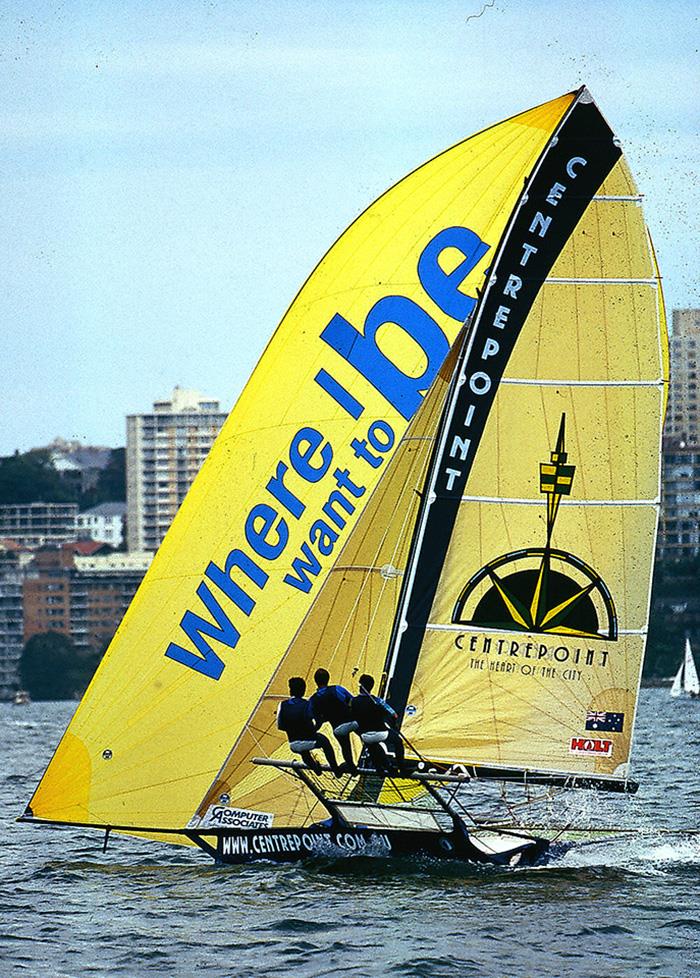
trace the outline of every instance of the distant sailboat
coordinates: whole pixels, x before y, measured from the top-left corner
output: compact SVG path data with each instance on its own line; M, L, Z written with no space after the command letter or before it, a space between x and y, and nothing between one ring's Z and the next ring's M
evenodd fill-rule
M686 694L693 698L700 695L700 682L691 647L690 640L686 636L684 657L676 674L669 694L674 697L679 697Z
M617 140L585 87L486 129L416 169L367 209L336 242L298 293L211 450L21 819L28 822L87 826L197 846L221 862L299 859L316 854L430 855L510 864L536 860L553 838L511 823L485 825L464 810L464 786L474 781L635 792L628 767L647 628L650 586L659 503L660 444L667 384L667 340L660 278L638 193ZM313 771L294 758L274 716L291 677L311 678L319 666L331 671L333 682L356 688L358 674L371 673L398 716L407 756L400 775L377 772L362 755L359 775Z

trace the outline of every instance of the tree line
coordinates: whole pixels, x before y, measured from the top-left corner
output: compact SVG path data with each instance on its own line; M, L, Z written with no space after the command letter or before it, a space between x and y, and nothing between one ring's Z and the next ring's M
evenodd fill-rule
M103 502L124 501L126 497L125 448L111 449L108 465L99 471L95 485L89 488L83 488L80 473L58 471L54 465L49 449L34 449L24 453L16 452L10 456L0 458L0 504L22 504L34 502L77 503L81 510L90 508Z

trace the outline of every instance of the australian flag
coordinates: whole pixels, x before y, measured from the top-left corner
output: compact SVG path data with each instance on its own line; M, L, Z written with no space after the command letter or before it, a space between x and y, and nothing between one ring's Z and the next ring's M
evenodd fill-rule
M622 732L624 723L624 713L600 712L588 711L586 715L585 729L590 730L604 732Z

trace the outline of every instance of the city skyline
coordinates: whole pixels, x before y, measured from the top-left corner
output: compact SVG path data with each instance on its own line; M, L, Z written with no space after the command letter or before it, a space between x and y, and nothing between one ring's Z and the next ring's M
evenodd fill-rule
M698 72L694 41L698 17L691 3L589 4L561 3L553 16L548 5L497 3L482 10L482 3L276 4L174 4L161 1L147 6L74 4L68 13L49 4L17 4L0 24L7 55L0 68L4 84L3 135L6 165L2 185L6 209L5 266L13 271L0 301L5 328L0 378L17 409L0 423L0 456L50 443L57 435L93 444L125 444L125 415L139 413L177 384L202 390L230 410L279 320L312 268L352 219L404 173L480 127L586 83L621 140L645 199L645 211L659 253L668 309L700 306L695 265L698 192L693 150Z

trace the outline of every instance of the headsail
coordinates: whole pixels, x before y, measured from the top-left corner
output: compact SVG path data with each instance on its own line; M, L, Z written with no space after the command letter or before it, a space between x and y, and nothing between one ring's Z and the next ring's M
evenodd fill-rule
M670 690L671 697L678 697L685 693L695 696L700 695L700 682L689 638L687 636L685 642L684 656L676 674Z
M667 376L666 335L660 284L636 189L611 132L592 103L584 98L572 109L558 134L561 154L552 153L528 185L523 203L494 263L462 370L464 381L448 416L415 546L413 566L395 635L389 688L394 706L407 710L403 729L418 751L431 759L625 779L648 619L652 565L659 504L659 458ZM552 247L551 232L562 231Z
M686 638L684 664L685 668L684 673L684 691L692 695L696 696L700 694L700 683L693 655L689 638Z
M282 321L190 491L29 805L35 818L102 825L181 827L187 822L240 733L313 602L468 313L523 184L575 97L570 94L499 124L458 145L413 172L371 206L340 238L309 278Z
M670 691L670 695L675 698L680 696L682 694L684 687L684 682L685 664L686 662L685 657L681 662L673 681Z
M449 355L407 431L310 610L236 742L231 753L198 809L195 826L222 817L221 807L267 812L281 825L303 824L318 816L318 805L299 779L273 767L254 767L251 760L258 755L280 760L290 756L286 736L276 728L276 708L288 695L287 679L295 675L304 676L311 691L313 671L321 665L330 670L333 682L352 688L359 673L381 674L401 588L401 584L438 424L456 359L454 352Z

